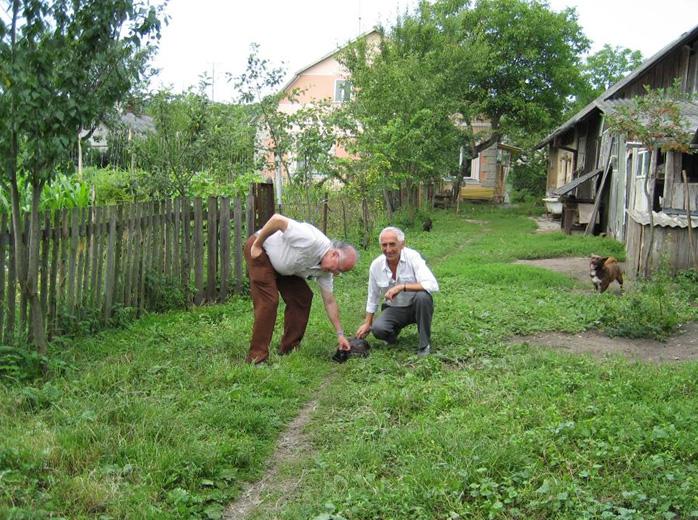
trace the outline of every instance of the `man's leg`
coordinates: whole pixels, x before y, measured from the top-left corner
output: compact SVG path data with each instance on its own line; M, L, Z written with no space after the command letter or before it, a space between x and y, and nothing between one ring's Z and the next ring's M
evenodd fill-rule
M389 344L395 343L399 332L408 324L413 323L411 307L399 307L383 306L381 314L374 321L371 328L373 335L378 339L385 341Z
M288 354L299 345L304 335L307 325L311 308L313 293L306 281L297 276L280 276L277 280L277 285L283 299L286 304L286 308L284 318L284 332L279 349L281 354Z
M278 291L276 281L276 274L265 251L258 258L252 259L250 255L250 249L256 238L253 234L248 240L244 249L244 254L247 265L250 282L250 292L254 309L254 321L249 352L246 359L247 363L263 363L268 357L270 344L276 319L278 303Z
M416 293L412 306L414 310L414 321L417 325L420 339L419 348L420 352L428 353L430 345L431 327L433 312L433 300L431 294L426 291L420 291Z

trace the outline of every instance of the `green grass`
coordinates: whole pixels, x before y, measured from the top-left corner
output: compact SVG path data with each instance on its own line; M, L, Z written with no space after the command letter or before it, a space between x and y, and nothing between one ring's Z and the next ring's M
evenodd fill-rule
M462 214L436 213L433 233L406 229L408 244L425 254L439 281L433 332L434 356L416 359L417 329L407 328L395 349L375 345L371 357L336 366L329 361L336 342L318 295L301 352L281 359L273 354L271 366L259 369L243 365L251 326L251 302L238 298L224 305L148 317L127 327L51 348L52 372L49 380L0 385L0 518L219 518L225 505L239 494L243 484L260 478L280 432L316 393L322 381L334 372L333 384L323 393L309 429L313 452L283 468L281 477L302 482L279 510L260 509L253 518L310 519L323 516L348 519L572 518L687 518L698 514L698 478L695 411L698 407L698 363L662 366L636 364L618 358L602 361L509 343L510 335L547 331L575 332L599 326L623 335L666 336L677 323L697 318L695 279L689 274L676 281L661 277L622 296L593 294L591 286L539 268L509 263L514 259L600 253L623 257L622 246L606 238L534 234L533 221L511 210L465 205ZM367 267L378 251L377 240L356 269L335 281L345 329L354 330L363 318ZM277 323L274 344L278 344L281 323Z

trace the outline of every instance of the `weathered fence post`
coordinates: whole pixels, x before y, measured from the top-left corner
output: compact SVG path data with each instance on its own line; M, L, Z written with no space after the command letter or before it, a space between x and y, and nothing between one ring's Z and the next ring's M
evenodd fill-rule
M207 278L206 301L211 302L215 301L216 295L217 257L217 240L218 236L217 229L217 198L211 195L208 200L207 217Z
M230 272L230 201L229 197L221 197L220 202L220 280L219 301L225 301L228 296L228 288Z
M235 261L235 292L239 295L242 291L242 285L243 281L242 276L242 251L243 245L241 224L242 216L241 198L238 196L235 200L234 214L235 226L235 247L234 251Z

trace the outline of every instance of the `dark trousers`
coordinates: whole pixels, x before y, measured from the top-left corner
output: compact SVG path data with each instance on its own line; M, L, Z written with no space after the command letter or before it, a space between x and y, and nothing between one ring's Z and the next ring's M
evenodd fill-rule
M389 343L394 343L401 330L406 326L413 323L417 324L419 336L419 347L420 349L430 345L431 327L433 312L433 300L431 295L426 291L420 291L415 294L414 302L410 305L405 307L395 307L384 305L381 314L374 321L371 329L374 336Z
M269 357L269 348L276 320L280 293L286 305L284 317L284 330L279 350L281 354L287 354L299 345L304 335L308 321L312 302L313 294L305 280L296 276L282 276L275 271L265 251L258 258L252 259L250 254L251 246L256 238L253 234L245 244L244 253L250 281L250 290L254 311L254 321L249 352L245 361L252 363L262 363Z

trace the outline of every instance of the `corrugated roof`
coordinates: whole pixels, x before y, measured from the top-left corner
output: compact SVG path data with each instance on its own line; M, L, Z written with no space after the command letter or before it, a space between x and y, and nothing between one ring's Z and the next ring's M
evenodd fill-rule
M686 215L672 215L662 212L656 212L652 211L653 218L655 226L677 228L688 228L688 220ZM630 209L626 211L630 217L636 222L642 225L649 225L650 223L649 213L647 212ZM691 217L691 228L698 228L698 217Z
M612 86L567 121L558 127L549 135L536 145L536 148L540 148L587 116L595 109L603 110L603 103L620 90L640 76L648 69L653 66L671 52L677 47L693 39L698 36L698 25L691 30L683 34L676 40L666 46L654 55L645 61L633 72Z

